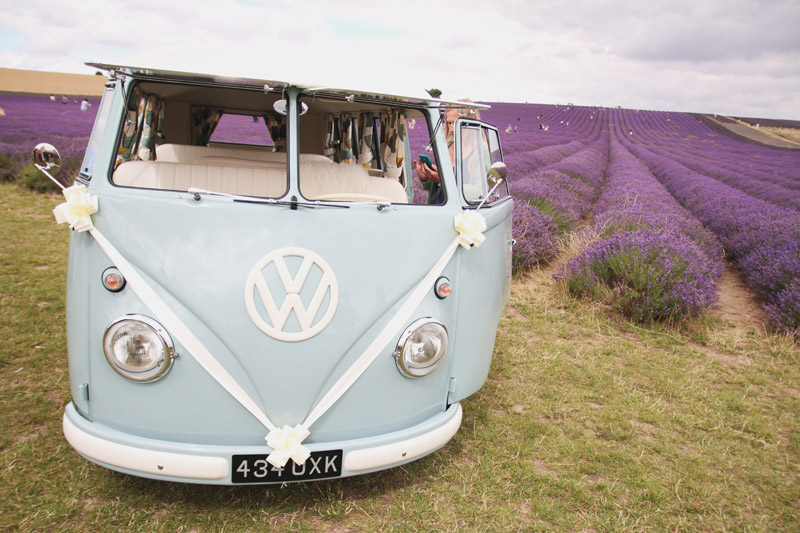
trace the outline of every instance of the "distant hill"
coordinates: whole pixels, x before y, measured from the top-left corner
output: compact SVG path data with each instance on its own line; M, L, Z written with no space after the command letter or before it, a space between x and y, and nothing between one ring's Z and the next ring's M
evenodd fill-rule
M709 115L695 114L695 116L714 130L744 142L768 145L772 147L793 150L800 150L800 145L795 139L799 138L796 133L800 122L786 120L782 121L766 119L739 119L717 115ZM765 126L760 120L774 124L780 124L780 127L772 126ZM761 127L755 126L758 123Z
M59 73L18 69L0 68L0 92L28 93L76 96L98 97L102 95L106 79L106 75L92 75Z

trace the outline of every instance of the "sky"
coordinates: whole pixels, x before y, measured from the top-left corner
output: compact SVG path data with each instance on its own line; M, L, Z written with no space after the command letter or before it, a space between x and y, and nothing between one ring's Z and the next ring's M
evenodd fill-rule
M448 100L466 97L478 102L525 102L709 113L733 116L800 120L800 0L490 0L406 0L399 2L348 0L141 0L124 2L116 0L0 0L0 67L89 74L97 72L85 62L147 67L414 95L437 87Z

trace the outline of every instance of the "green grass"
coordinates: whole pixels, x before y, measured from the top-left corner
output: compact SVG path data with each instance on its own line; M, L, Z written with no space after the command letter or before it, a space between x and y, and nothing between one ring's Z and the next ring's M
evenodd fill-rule
M465 416L461 429L446 447L424 459L396 469L347 479L285 486L221 487L166 483L127 476L98 467L77 455L62 437L61 418L69 393L64 327L64 293L69 229L56 225L50 211L62 197L30 194L15 186L0 183L0 293L2 313L0 337L0 529L46 531L374 531L496 531L500 530L633 531L798 531L800 519L800 351L784 338L730 327L720 319L706 318L678 328L662 326L645 328L621 321L600 305L577 302L555 287L547 271L514 280L512 300L500 325L492 369L485 387L463 403Z
M541 212L552 217L555 224L558 229L559 234L563 234L569 232L572 228L572 224L563 213L555 209L547 199L543 198L529 198L529 204L536 208Z

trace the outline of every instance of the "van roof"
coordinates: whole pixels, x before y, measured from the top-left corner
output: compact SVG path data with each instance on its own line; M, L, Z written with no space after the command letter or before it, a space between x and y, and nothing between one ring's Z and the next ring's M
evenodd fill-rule
M99 62L85 62L87 66L110 72L122 73L133 78L143 80L154 80L210 84L231 87L252 88L262 88L266 91L281 91L290 86L298 88L307 93L312 93L322 96L327 94L347 97L352 96L360 100L364 99L382 101L389 103L400 103L418 107L424 107L490 109L488 105L458 100L435 99L428 97L401 95L336 87L323 87L313 84L257 78L219 76L210 74L195 73L162 69L108 64Z

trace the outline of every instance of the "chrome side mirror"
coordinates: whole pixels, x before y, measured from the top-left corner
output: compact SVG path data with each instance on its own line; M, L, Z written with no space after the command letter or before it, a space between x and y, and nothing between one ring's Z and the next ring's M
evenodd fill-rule
M505 183L507 174L507 167L504 162L499 161L492 164L487 174L487 184L489 187L489 192L477 207L476 211L480 210L489 198L494 194L495 199L497 199L499 195L495 192L501 185Z
M499 161L492 164L487 174L487 183L491 191L495 190L505 182L507 175L507 167L503 161Z
M59 173L61 166L61 158L59 153L55 147L47 143L39 143L33 150L33 158L35 167L45 174L45 175L62 190L66 187L54 177Z
M54 176L57 175L60 170L61 162L61 158L59 153L55 147L47 143L39 143L33 150L33 159L36 167L45 172L50 173Z

